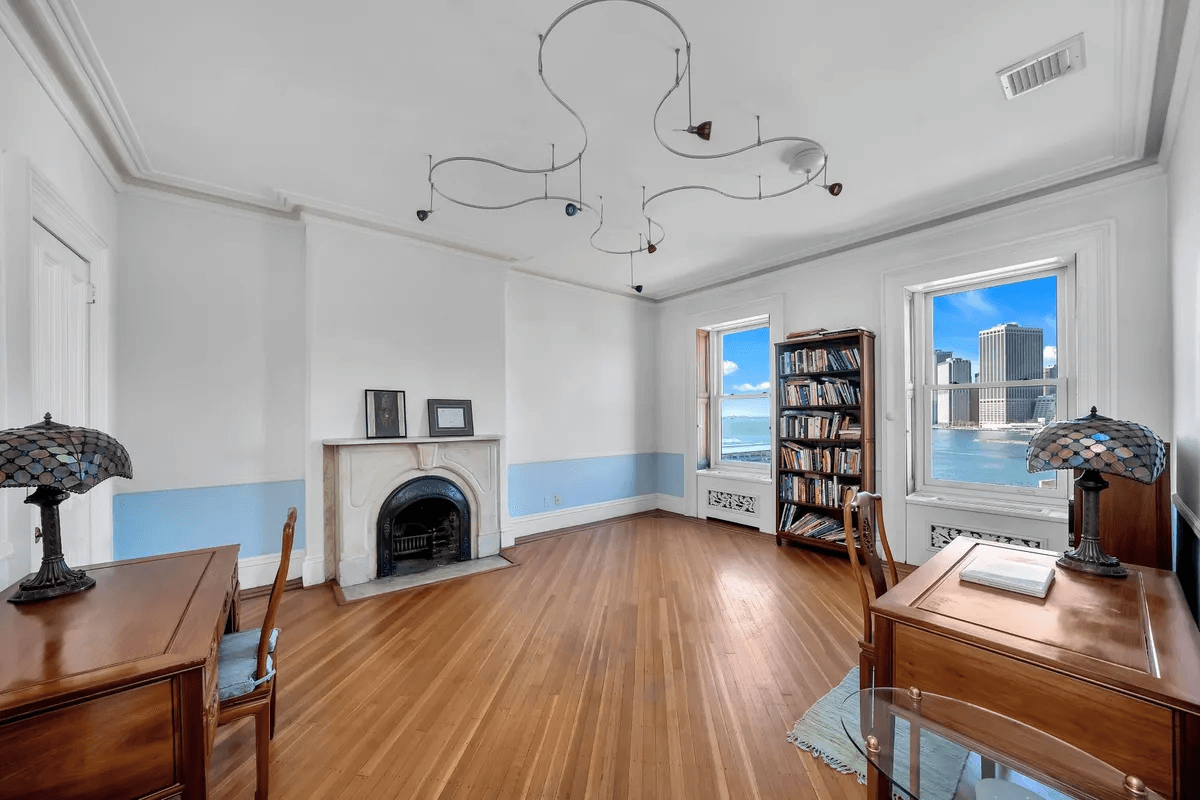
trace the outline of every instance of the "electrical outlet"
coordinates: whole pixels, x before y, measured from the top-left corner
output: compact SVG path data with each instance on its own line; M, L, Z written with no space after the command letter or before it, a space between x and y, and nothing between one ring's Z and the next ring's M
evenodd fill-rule
M557 495L554 495L554 502L555 506L558 506L562 504L562 500L561 496Z

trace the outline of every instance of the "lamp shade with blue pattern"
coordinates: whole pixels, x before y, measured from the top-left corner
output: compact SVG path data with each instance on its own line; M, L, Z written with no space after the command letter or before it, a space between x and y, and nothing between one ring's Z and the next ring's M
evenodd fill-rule
M1066 469L1091 469L1151 484L1160 476L1166 466L1166 448L1164 442L1148 428L1138 423L1112 419L1099 414L1093 405L1090 414L1073 420L1052 423L1043 428L1031 441L1027 449L1027 468L1029 472Z
M0 487L21 487L34 489L24 502L41 507L41 526L34 537L42 541L43 557L39 572L22 582L8 600L15 603L35 602L85 590L95 585L95 580L82 571L70 568L63 557L58 507L71 493L82 494L110 477L132 478L132 467L128 452L117 440L107 434L93 429L56 423L47 412L43 422L20 428L0 431Z
M1129 572L1117 559L1105 553L1099 540L1099 495L1109 485L1102 474L1115 475L1148 484L1154 483L1164 471L1166 464L1166 447L1163 441L1147 427L1137 423L1112 419L1099 414L1093 405L1090 414L1073 420L1052 423L1039 430L1027 447L1027 468L1030 473L1051 470L1079 470L1081 474L1074 483L1082 492L1082 510L1079 543L1061 556L1057 563L1064 568L1111 577L1125 577Z

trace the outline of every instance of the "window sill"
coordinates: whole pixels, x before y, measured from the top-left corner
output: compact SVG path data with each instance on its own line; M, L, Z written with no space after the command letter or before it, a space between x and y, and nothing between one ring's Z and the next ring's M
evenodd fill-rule
M1024 500L971 496L961 496L946 492L934 492L926 490L909 494L905 501L910 504L980 513L986 513L1035 520L1066 523L1068 518L1067 504L1063 501L1041 498Z
M716 468L708 468L696 470L697 476L733 480L770 485L773 481L769 472L762 473L747 471Z

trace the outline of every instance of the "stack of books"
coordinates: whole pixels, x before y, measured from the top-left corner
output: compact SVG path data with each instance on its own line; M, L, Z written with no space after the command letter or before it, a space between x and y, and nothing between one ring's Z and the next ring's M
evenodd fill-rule
M1052 563L1013 555L997 553L982 555L960 572L961 580L1041 598L1045 597L1056 573Z
M811 512L801 515L797 507L788 505L784 509L781 524L781 530L794 535L823 540L836 543L845 541L845 534L843 524L837 519L815 512Z

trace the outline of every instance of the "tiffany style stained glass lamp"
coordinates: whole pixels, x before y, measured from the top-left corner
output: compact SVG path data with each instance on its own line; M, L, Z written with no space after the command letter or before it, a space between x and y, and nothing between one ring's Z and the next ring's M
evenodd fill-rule
M1030 473L1051 470L1079 469L1083 472L1074 484L1082 490L1083 498L1081 535L1078 546L1065 552L1057 562L1062 567L1104 576L1125 577L1129 571L1117 559L1105 553L1099 541L1099 495L1109 485L1102 473L1113 474L1151 485L1165 469L1166 449L1162 440L1145 426L1132 422L1116 420L1100 415L1093 405L1089 415L1072 420L1051 423L1036 434L1027 448L1027 468Z
M41 508L40 537L43 549L43 560L37 574L20 583L18 590L7 599L14 603L33 602L82 591L95 585L95 579L67 565L63 556L58 507L72 493L83 494L110 476L132 478L131 462L127 450L111 436L96 430L54 423L47 412L43 422L22 428L0 431L0 487L34 487L24 502Z

